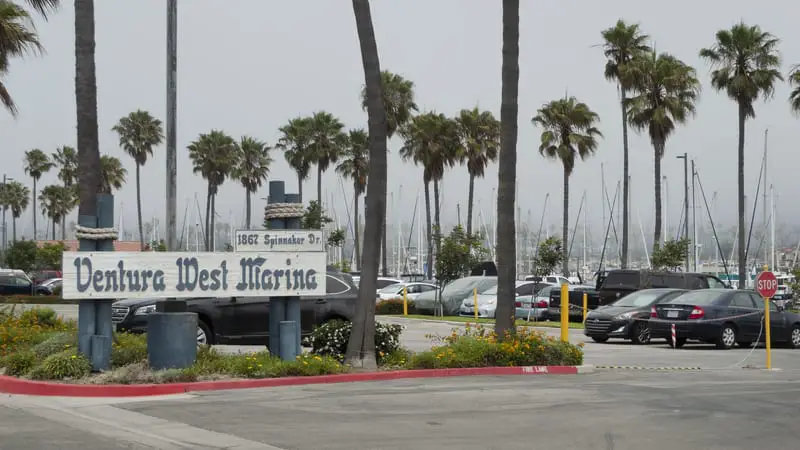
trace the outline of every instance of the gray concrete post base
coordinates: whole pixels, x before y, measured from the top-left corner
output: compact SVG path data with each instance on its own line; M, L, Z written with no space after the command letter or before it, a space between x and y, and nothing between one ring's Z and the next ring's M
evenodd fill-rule
M148 316L147 338L148 356L150 367L155 370L188 368L195 363L197 354L197 314L188 312L180 313L162 313L156 312Z

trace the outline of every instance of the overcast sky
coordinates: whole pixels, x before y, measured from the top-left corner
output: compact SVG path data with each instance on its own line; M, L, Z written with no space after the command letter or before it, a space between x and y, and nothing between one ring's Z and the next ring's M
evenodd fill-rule
M718 192L717 219L732 225L736 212L736 163L737 121L735 104L709 87L708 66L698 58L698 49L713 44L715 32L742 19L782 38L783 72L800 60L800 46L794 30L800 9L785 0L746 1L742 0L675 0L662 6L635 0L554 0L542 2L522 1L521 17L518 167L519 199L524 218L531 209L532 227L537 227L546 194L551 193L545 221L557 224L561 217L562 173L560 164L542 158L537 151L540 131L529 122L541 104L568 93L585 102L600 115L604 138L595 157L577 165L571 180L573 219L584 190L589 194L589 223L600 228L601 163L611 196L622 172L621 122L616 87L604 79L600 32L620 18L641 24L661 51L670 52L696 68L704 86L696 117L668 140L662 172L668 176L668 221L673 228L679 218L684 166L674 156L686 152L695 159L708 198ZM364 78L350 1L183 0L179 2L178 85L178 166L179 228L186 208L197 194L203 207L204 180L192 174L186 146L199 134L219 128L237 137L246 133L274 144L278 128L297 115L326 110L338 116L349 128L366 126L358 97ZM501 3L484 0L372 0L372 10L382 67L414 81L419 107L452 115L476 105L499 116L501 51ZM102 0L96 1L98 106L101 152L120 157L130 173L129 183L116 195L127 229L135 228L134 160L124 155L111 128L120 117L137 108L148 110L163 120L165 113L165 0ZM16 120L2 113L4 174L30 184L22 169L23 152L35 147L51 153L60 145L75 145L74 48L72 1L48 22L36 21L47 55L14 61L5 81L21 110ZM757 119L747 122L746 185L750 196L755 192L765 128L769 128L770 155L769 176L775 187L779 223L797 219L791 200L797 193L797 150L800 121L789 112L787 84L780 84L772 102L756 104ZM636 229L640 216L647 236L652 237L653 193L653 151L647 138L631 134L632 216ZM390 220L410 221L416 193L421 191L421 169L402 163L397 155L400 141L391 141L388 185L397 206L390 205ZM165 149L161 146L142 171L145 220L165 215ZM466 210L467 169L457 167L445 174L443 220L455 222L458 203ZM245 191L235 182L226 182L219 192L218 213L242 222ZM498 173L494 164L476 185L476 204L488 220ZM334 195L336 213L344 219L344 198L351 200L352 190L331 170L324 178L327 199ZM287 191L296 191L296 178L276 149L271 179L287 180ZM305 184L306 200L316 196L314 174ZM260 197L266 196L266 186L254 198L256 223L260 223ZM30 212L17 227L32 232ZM40 186L55 182L55 171L45 175ZM197 221L190 210L188 222Z

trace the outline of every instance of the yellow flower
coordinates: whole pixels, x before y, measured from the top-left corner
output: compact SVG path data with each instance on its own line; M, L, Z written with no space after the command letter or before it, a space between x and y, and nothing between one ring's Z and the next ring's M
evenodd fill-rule
M71 359L75 359L78 357L76 355L72 355L71 358Z
M384 356L384 352L380 351L382 352L379 352L379 354L382 358Z

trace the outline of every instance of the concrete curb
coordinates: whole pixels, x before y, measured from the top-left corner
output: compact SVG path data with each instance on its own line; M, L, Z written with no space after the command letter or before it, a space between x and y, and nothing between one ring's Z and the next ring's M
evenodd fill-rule
M194 382L186 383L128 385L103 385L71 384L33 381L7 376L0 376L0 393L21 395L83 397L136 397L181 394L192 392L273 387L318 384L324 384L405 379L456 377L463 376L516 376L539 375L574 375L594 372L594 366L536 366L406 370L315 376Z
M402 322L412 322L435 323L443 324L464 326L468 323L474 326L477 325L492 326L495 324L491 322L465 322L433 319L411 318L395 315L376 315L376 321L381 321L381 318L388 318L398 320ZM534 328L540 330L559 330L559 326L548 326L536 325L537 322L529 322L529 324L522 325L518 325L518 327ZM584 328L569 328L570 331L576 330L582 332Z

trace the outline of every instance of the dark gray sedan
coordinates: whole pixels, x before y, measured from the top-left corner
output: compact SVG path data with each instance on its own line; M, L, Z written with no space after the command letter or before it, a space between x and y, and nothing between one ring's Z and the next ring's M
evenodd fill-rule
M665 289L647 289L634 292L609 305L600 307L589 312L586 318L584 331L585 335L597 342L604 342L611 338L629 339L635 344L649 344L651 337L650 329L648 323L653 305L676 298L687 291L680 289Z

